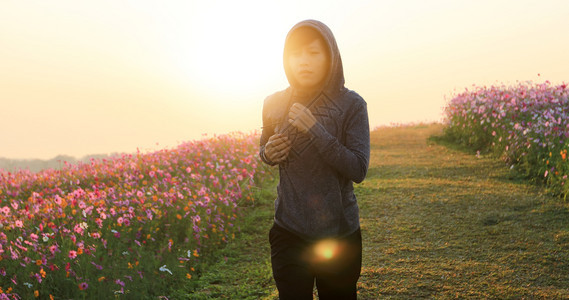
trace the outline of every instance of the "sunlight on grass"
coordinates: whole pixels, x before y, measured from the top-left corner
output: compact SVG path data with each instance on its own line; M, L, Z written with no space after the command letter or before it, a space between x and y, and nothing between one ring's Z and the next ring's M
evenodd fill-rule
M561 298L569 296L568 254L562 247L568 240L566 234L568 226L563 217L569 217L567 205L542 193L538 187L513 181L509 170L503 163L492 158L446 148L429 141L429 136L441 134L443 126L435 124L426 127L383 128L372 133L372 160L368 177L356 190L361 208L361 221L364 240L364 265L359 285L360 299L459 298Z

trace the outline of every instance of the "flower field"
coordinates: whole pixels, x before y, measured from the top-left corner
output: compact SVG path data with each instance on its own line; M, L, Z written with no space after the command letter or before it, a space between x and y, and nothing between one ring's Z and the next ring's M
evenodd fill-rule
M65 165L61 170L50 169L34 173L24 170L11 173L0 169L0 299L74 299L87 298L106 299L115 297L133 299L166 296L171 289L190 284L208 253L234 238L238 230L239 204L252 200L252 190L257 176L263 174L257 156L258 135L253 134L232 134L182 144L175 148L149 153L139 153L103 160L92 160L90 164Z
M484 151L501 157L514 169L532 180L545 183L550 191L566 198L569 193L568 179L569 169L568 151L569 147L569 91L567 84L553 85L548 81L540 84L529 82L508 86L473 87L453 96L445 108L445 116L447 124L445 135L455 141L480 151Z

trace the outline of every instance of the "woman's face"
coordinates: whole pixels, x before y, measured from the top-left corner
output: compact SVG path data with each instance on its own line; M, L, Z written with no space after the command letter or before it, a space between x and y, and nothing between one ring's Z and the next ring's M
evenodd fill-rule
M328 67L328 60L324 45L321 39L315 39L314 41L291 51L288 61L289 67L294 78L301 88L311 89L319 86L327 75Z

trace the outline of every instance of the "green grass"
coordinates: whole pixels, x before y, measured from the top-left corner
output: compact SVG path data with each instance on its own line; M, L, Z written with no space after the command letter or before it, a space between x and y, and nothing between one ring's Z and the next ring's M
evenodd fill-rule
M359 299L414 299L418 298L441 299L459 298L540 299L558 299L569 298L569 204L558 198L545 194L542 188L521 181L501 162L489 157L438 144L435 136L442 132L442 125L389 128L381 128L372 133L372 152L368 178L356 187L360 210L364 250L364 260L359 286ZM220 251L216 262L198 278L196 291L187 297L193 299L223 298L228 299L277 299L277 294L271 275L269 247L267 235L272 222L275 181L270 181L259 192L255 206L247 208L245 225L236 240Z

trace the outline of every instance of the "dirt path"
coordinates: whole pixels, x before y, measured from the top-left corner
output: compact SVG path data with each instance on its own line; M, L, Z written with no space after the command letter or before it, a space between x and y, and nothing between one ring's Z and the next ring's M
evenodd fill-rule
M558 199L541 194L540 189L515 180L500 161L453 150L428 141L428 137L439 132L442 128L436 124L422 127L386 129L372 132L372 158L367 179L357 187L364 241L364 260L359 290L361 299L470 298L530 298L569 299L569 205Z

